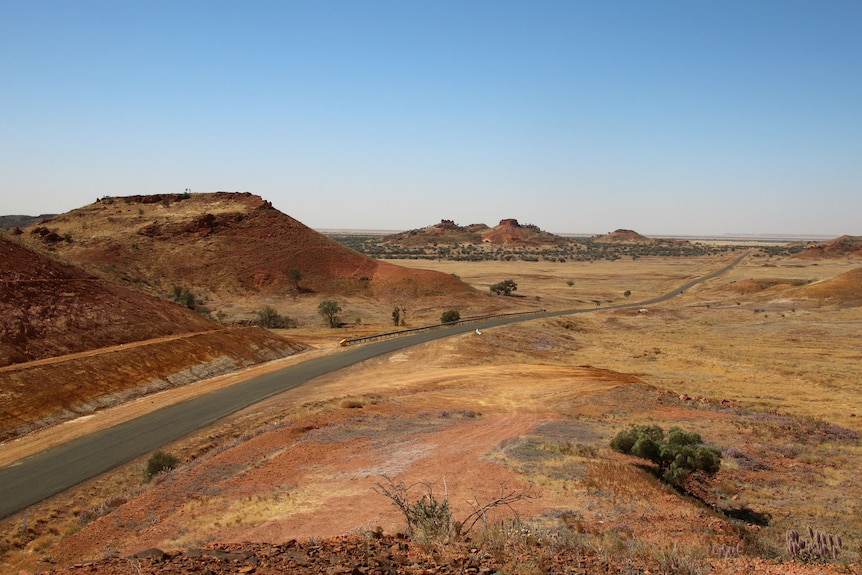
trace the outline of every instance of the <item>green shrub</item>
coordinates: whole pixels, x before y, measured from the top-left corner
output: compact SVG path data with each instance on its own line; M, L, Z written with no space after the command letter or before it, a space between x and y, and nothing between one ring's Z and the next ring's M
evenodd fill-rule
M666 437L662 428L657 425L639 425L620 432L611 440L610 447L616 451L636 456L650 461L658 466L663 479L673 485L681 485L692 471L700 471L710 474L717 472L721 464L721 452L715 447L704 445L700 435L695 432L689 432L677 427L671 427Z
M517 290L517 285L515 281L510 279L508 279L501 282L494 284L490 286L490 291L495 294L500 295L510 296L513 292Z
M146 475L148 481L161 472L172 470L176 467L179 462L175 456L161 451L156 451L147 462Z
M186 287L175 285L172 290L171 299L183 305L192 310L195 310L196 299L193 293Z
M412 524L412 534L420 540L429 541L440 541L447 540L451 535L453 529L452 518L447 499L438 500L430 493L422 496L413 506L411 510Z
M281 315L273 308L269 306L265 306L263 309L256 312L258 317L257 324L262 327L270 329L274 329L291 327L294 323L289 318Z
M448 310L441 313L440 323L447 323L456 322L460 320L460 313L456 310Z

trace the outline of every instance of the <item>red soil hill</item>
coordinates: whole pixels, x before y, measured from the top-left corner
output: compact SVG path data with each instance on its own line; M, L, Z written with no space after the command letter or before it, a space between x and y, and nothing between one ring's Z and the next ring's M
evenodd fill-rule
M862 257L862 236L854 236L845 235L823 242L815 242L808 245L805 250L795 255L795 257L805 259L831 258L852 257Z
M69 260L139 284L158 293L170 293L174 286L186 287L196 294L244 295L253 294L284 294L293 291L338 295L360 295L382 297L395 294L419 297L444 293L467 296L475 294L475 290L451 275L432 271L407 269L364 256L313 230L278 210L258 196L246 193L218 193L139 196L103 199L95 203L46 220L24 232L30 241L50 246ZM291 275L295 269L301 278L296 282Z
M124 287L105 282L75 267L29 249L5 237L0 237L0 366L30 361L114 345L175 334L200 332L219 328L217 324L186 308Z

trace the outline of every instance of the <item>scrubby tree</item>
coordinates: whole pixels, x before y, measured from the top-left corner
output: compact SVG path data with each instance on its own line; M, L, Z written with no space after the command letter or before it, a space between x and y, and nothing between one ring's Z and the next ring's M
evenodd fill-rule
M406 310L402 307L395 307L392 313L393 326L402 326L406 325Z
M186 287L182 287L178 285L174 285L172 290L171 299L193 310L195 309L195 295Z
M456 322L460 320L460 313L456 310L447 310L442 313L440 319L441 323L447 323Z
M258 324L262 327L271 329L276 328L280 328L284 326L284 319L274 308L267 306L257 312L258 318Z
M337 314L341 313L342 309L335 300L325 300L319 303L318 310L319 314L327 320L331 328L336 328L341 324Z
M302 278L300 270L296 269L291 269L288 273L288 277L294 284L297 291L300 291L299 282Z
M663 429L657 425L639 425L620 432L613 438L610 444L611 448L619 452L636 456L650 461L657 465L664 480L673 485L681 485L692 471L701 471L711 475L720 469L721 453L717 448L705 445L698 433L686 431L677 427L671 427L666 437Z
M179 462L177 458L171 454L160 451L156 451L149 459L147 464L146 475L148 481L161 472L173 470Z
M495 294L500 295L510 296L513 292L517 290L517 284L514 280L508 279L501 282L499 282L490 286L490 291Z

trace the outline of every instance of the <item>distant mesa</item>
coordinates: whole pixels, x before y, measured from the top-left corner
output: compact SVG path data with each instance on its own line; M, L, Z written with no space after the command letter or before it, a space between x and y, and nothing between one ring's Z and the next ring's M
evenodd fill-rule
M613 232L600 236L595 237L591 240L598 243L617 244L655 244L675 246L680 246L691 245L691 241L665 238L652 238L642 235L635 231L627 229L618 229Z
M852 257L862 257L862 236L858 236L842 235L842 236L829 240L821 242L812 242L808 244L804 250L795 255L795 257L806 259L829 258Z
M440 223L420 229L384 236L382 241L407 247L427 246L441 243L448 244L487 244L503 246L516 246L533 247L568 244L570 240L544 231L532 224L522 225L515 219L502 219L499 224L492 228L482 223L459 227L453 220L442 219Z
M406 268L367 257L310 228L274 208L270 202L250 193L214 192L100 198L95 203L44 220L25 229L20 239L39 249L49 249L68 261L78 264L98 275L112 277L158 294L169 293L176 286L187 287L196 294L219 294L229 297L248 295L284 294L292 290L329 295L399 296L476 295L477 291L450 274Z
M642 235L632 230L624 229L617 229L616 231L594 238L594 241L610 243L623 243L627 242L646 243L653 243L652 239Z

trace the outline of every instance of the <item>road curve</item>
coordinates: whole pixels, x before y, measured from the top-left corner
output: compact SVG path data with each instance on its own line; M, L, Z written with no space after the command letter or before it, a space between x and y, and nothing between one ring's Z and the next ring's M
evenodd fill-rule
M374 357L433 340L472 331L540 318L650 305L668 300L695 285L724 273L741 262L748 252L721 269L689 282L662 296L647 300L599 308L583 308L506 317L453 326L344 349L335 354L313 359L178 403L21 459L0 470L0 518L8 516L42 500L147 453L259 401L298 386L312 379Z

